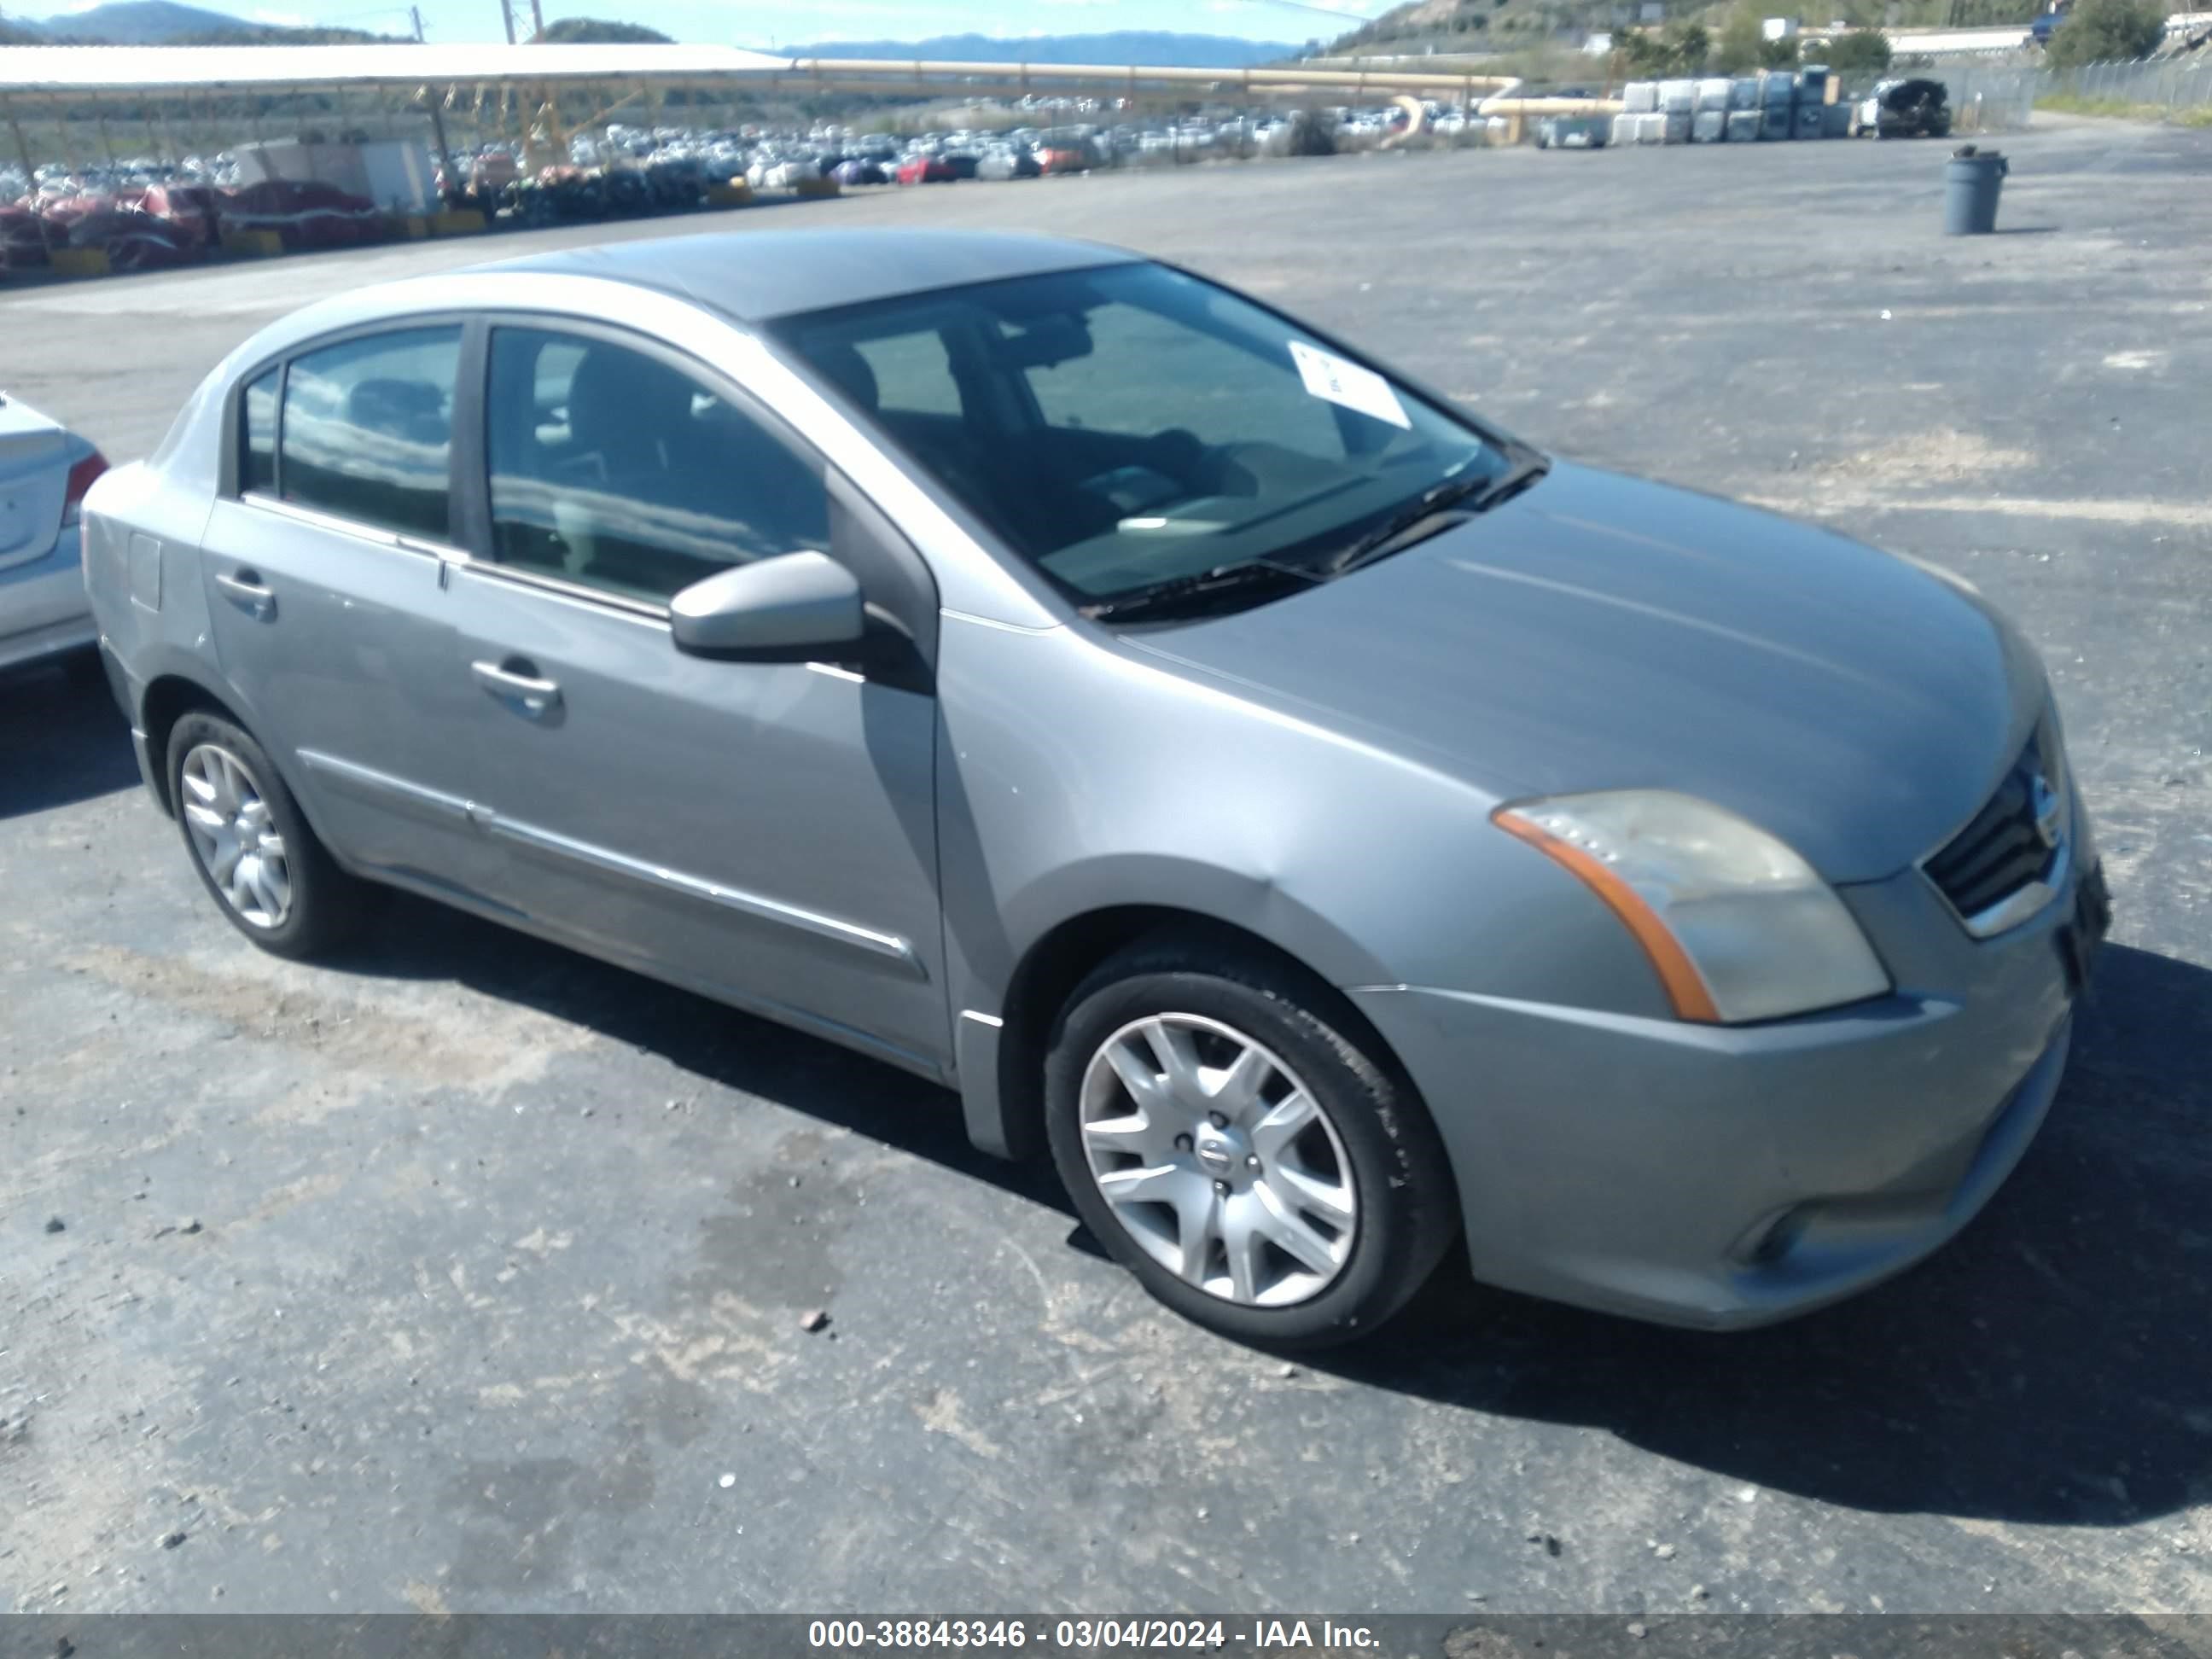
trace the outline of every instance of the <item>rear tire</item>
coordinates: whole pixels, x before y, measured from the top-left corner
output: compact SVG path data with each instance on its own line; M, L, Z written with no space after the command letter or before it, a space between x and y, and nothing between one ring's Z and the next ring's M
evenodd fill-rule
M1045 1064L1046 1125L1055 1164L1085 1225L1155 1297L1188 1318L1242 1342L1282 1350L1328 1346L1361 1337L1381 1326L1421 1287L1458 1231L1455 1193L1442 1146L1427 1113L1385 1056L1370 1052L1340 997L1302 972L1237 946L1164 939L1132 946L1094 971L1074 992L1051 1033Z
M341 869L313 832L265 750L244 728L217 714L193 711L179 719L169 737L166 762L170 795L192 866L225 917L257 945L283 957L303 960L325 952L356 933L363 915L363 884Z

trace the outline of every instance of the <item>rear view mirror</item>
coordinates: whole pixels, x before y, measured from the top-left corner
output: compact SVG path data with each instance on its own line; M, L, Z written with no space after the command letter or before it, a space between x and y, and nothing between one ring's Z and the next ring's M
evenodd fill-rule
M672 635L678 648L694 654L793 660L812 652L856 642L864 635L865 613L861 586L846 568L818 551L801 551L739 565L707 578L679 592L670 602Z

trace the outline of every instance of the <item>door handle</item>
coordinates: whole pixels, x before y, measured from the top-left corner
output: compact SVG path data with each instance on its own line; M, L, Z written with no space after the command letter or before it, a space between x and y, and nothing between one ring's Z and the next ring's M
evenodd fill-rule
M477 682L490 694L513 704L532 718L539 718L561 704L561 692L557 682L537 676L533 665L520 659L510 659L505 663L478 659L471 665Z
M272 620L276 611L276 597L273 592L261 582L257 573L246 568L234 573L216 573L214 578L216 586L234 605L258 620Z

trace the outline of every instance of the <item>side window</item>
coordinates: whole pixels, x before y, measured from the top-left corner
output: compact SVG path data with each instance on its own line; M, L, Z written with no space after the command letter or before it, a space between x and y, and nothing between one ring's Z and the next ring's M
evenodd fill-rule
M442 540L447 536L448 476L453 400L462 331L455 325L399 331L359 338L302 355L292 361L284 384L281 440L283 499L387 530Z
M237 477L240 493L254 491L274 493L276 483L277 398L282 365L264 372L247 386L241 398L240 410L242 447Z
M501 563L658 602L723 568L762 557L829 547L829 503L821 469L704 384L655 356L605 342L529 329L498 327L491 335L487 435L494 558Z

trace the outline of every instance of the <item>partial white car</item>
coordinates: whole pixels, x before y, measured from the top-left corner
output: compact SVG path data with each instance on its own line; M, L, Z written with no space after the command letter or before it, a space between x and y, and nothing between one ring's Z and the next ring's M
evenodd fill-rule
M80 510L86 491L108 466L100 451L86 439L15 398L0 393L0 669L83 652L96 644L98 635L82 574Z

